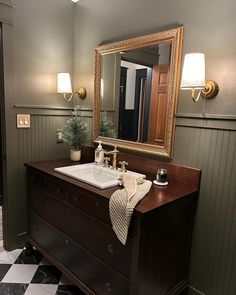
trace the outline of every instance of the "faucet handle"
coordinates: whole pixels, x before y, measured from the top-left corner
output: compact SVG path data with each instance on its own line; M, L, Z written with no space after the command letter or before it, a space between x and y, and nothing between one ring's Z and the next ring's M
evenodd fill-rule
M119 152L116 145L115 147L114 145L114 148L112 152L114 153L118 153Z
M108 162L110 161L110 157L104 157L104 162L103 167L109 167L109 163Z
M119 163L121 166L120 171L122 172L126 172L127 170L126 169L126 165L128 165L128 162L124 161L119 161Z

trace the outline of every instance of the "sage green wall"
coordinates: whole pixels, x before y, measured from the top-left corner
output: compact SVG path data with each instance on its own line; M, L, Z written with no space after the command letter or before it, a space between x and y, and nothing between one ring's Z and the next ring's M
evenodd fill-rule
M73 79L74 61L74 5L68 0L43 0L37 1L33 0L14 0L14 11L13 19L14 25L13 36L14 44L13 48L14 70L14 74L16 78L14 82L15 93L17 94L14 98L14 103L20 102L22 104L37 104L53 106L68 106L67 102L56 94L56 72L70 72Z
M218 81L220 89L218 96L214 99L207 101L204 110L207 115L215 118L215 120L201 118L203 109L202 100L194 104L188 93L181 91L179 100L174 153L174 162L195 166L202 169L202 179L200 196L194 231L190 272L191 294L224 295L234 295L236 291L236 218L236 187L235 183L236 151L236 118L235 114L236 106L236 41L234 37L236 28L236 20L235 16L236 6L235 0L201 0L197 1L181 0L177 1L167 0L123 0L119 1L111 0L82 0L77 4L75 19L75 84L85 86L88 90L88 98L83 105L92 108L93 90L94 56L93 50L98 44L137 36L162 30L180 24L184 24L184 36L183 53L192 52L204 52L206 56L206 78ZM224 120L220 120L223 116Z
M26 199L25 188L24 163L36 160L63 157L67 156L67 147L56 143L56 129L64 126L66 118L70 115L69 111L61 111L53 107L71 107L71 103L65 103L62 96L56 95L56 72L67 71L73 74L74 58L74 4L68 0L16 0L0 2L0 18L3 22L3 28L5 92L6 134L6 171L7 181L6 192L4 197L5 221L6 234L5 239L5 247L12 250L24 241L24 234L26 230ZM31 113L31 128L23 130L16 129L16 113ZM49 107L38 110L37 106Z

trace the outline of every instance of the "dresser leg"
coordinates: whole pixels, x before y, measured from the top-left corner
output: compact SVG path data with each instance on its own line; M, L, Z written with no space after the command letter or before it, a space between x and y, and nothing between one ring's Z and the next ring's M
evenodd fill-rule
M33 246L28 242L26 242L25 247L26 248L25 253L26 256L29 256L33 254Z

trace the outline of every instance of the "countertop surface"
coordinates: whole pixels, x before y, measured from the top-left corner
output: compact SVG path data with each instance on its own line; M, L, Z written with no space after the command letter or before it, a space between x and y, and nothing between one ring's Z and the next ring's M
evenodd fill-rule
M163 187L157 186L153 184L149 192L141 202L136 206L135 211L142 213L146 213L159 207L164 206L179 199L187 196L193 193L197 193L199 189L200 177L200 170L168 163L162 163L163 168L168 168L168 185ZM32 168L38 170L63 181L71 185L80 187L108 199L117 189L122 189L117 186L105 189L100 189L75 179L64 175L58 172L54 171L54 168L80 164L81 163L86 163L86 160L79 162L73 162L68 159L58 159L60 160L39 161L25 164L26 167ZM156 164L161 162L149 159L142 165L142 169L139 167L138 162L139 157L137 157L135 162L137 165L137 169L129 169L134 171L146 174L148 180L153 181L155 178L155 173L156 169L147 169L149 163ZM153 168L155 165L151 165Z

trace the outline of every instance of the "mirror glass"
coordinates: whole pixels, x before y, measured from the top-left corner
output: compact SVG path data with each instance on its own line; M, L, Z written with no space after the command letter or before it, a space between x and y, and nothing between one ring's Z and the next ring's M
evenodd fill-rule
M95 74L94 129L95 141L100 139L106 144L111 145L116 145L122 148L155 154L167 157L171 157L172 151L172 143L174 128L174 115L176 106L179 80L179 66L181 54L182 34L182 27L175 29L128 40L100 46L95 49Z

